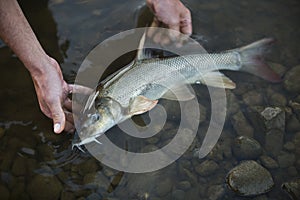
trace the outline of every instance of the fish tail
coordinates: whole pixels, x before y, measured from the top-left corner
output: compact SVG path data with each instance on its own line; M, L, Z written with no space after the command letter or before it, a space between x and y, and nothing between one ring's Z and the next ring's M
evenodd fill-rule
M240 56L241 68L240 70L243 71L253 74L271 82L279 82L282 80L280 76L272 70L264 60L263 56L269 48L269 46L273 44L275 40L271 38L265 38L245 46L238 49L236 50L238 51Z

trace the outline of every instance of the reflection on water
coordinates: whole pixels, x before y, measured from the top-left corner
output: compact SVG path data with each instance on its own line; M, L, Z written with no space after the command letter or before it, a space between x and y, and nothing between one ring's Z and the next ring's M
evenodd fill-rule
M268 193L255 198L260 199L289 199L288 195L280 188L282 183L290 181L299 176L300 170L300 159L299 90L297 79L299 71L299 41L300 31L299 26L300 4L297 0L253 1L202 1L193 0L184 2L192 11L194 30L194 35L208 51L220 51L243 45L266 36L272 36L278 41L269 57L272 62L281 64L271 64L280 74L288 74L284 83L274 85L249 75L238 73L227 73L237 84L237 90L228 91L228 115L226 125L218 144L207 158L201 160L193 156L193 150L201 145L201 140L206 130L210 112L206 89L201 86L195 86L202 107L200 112L206 113L199 127L198 136L192 146L176 163L156 172L144 174L129 174L116 171L103 165L88 154L71 150L71 140L73 136L65 134L58 135L52 134L51 123L39 110L30 76L20 62L8 48L1 44L0 49L0 160L0 189L1 199L77 199L81 197L91 199L243 199L226 187L225 180L227 173L250 154L238 154L243 150L236 150L242 142L236 138L240 135L245 135L258 141L262 152L251 158L267 168L274 180L276 186ZM136 26L137 11L145 2L136 0L123 1L91 0L54 0L47 2L33 0L20 2L41 43L48 53L56 58L60 63L66 79L71 81L84 58L94 46L108 37ZM258 105L262 109L269 106L278 106L285 112L285 122L277 125L281 131L270 131L262 130L255 109ZM163 134L147 139L143 151L150 151L164 144L174 136L177 120L176 103L165 101L161 103L169 109L171 117ZM113 128L108 134L120 134L118 128ZM253 145L249 151L253 152L257 146Z

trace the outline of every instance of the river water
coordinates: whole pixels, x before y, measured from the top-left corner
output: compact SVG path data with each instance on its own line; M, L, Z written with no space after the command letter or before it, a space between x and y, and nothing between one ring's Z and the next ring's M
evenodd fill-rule
M226 183L227 173L246 158L237 155L233 147L238 136L245 135L258 141L262 149L260 154L250 160L255 160L270 172L275 185L268 193L250 197L256 199L289 199L288 194L280 188L282 184L293 180L300 175L300 114L298 104L300 103L299 88L292 86L300 83L296 78L290 78L291 87L286 81L278 84L269 83L250 75L239 73L226 73L237 85L236 89L228 92L228 111L225 125L222 135L212 153L202 160L194 156L194 150L200 147L202 137L201 133L206 130L210 114L209 99L205 98L207 92L204 86L195 86L198 98L206 115L199 127L198 135L190 148L179 160L165 168L152 173L136 174L120 172L104 165L89 154L71 149L72 134L63 133L56 136L52 131L52 122L40 112L30 76L22 64L9 48L0 41L0 178L0 199L152 199L247 199L230 190ZM219 1L221 0L205 1L190 0L182 2L191 10L193 21L193 37L209 52L217 52L241 46L265 37L273 37L277 41L268 57L280 74L285 75L300 64L300 48L298 47L300 35L299 21L300 13L300 3L296 0L253 1L239 0ZM137 27L138 22L148 21L144 16L138 19L139 14L145 3L141 0L115 1L99 0L60 0L40 1L20 1L23 10L45 50L59 62L67 82L73 83L79 68L84 59L93 48L107 38L123 31ZM285 114L285 121L280 125L284 130L266 142L264 134L251 113L255 105L262 108L279 106ZM169 107L174 118L167 122L167 127L162 134L143 143L142 150L148 151L164 144L174 136L179 113L171 109L179 105L168 101L162 101L162 105ZM114 128L106 134L112 135L120 133L119 128ZM265 163L265 157L270 159Z

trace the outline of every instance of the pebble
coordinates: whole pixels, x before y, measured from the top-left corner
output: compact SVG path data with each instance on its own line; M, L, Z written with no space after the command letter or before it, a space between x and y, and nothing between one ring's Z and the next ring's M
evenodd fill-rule
M19 156L17 156L14 161L12 168L12 173L16 176L24 176L26 173L27 168L26 165L26 158Z
M290 176L294 177L298 175L298 171L297 171L296 167L292 166L290 167L288 167L287 171Z
M61 193L62 187L62 186L59 180L54 176L43 176L38 174L33 177L33 178L29 183L27 189L28 192L31 198L31 199L36 200L42 200L40 199L47 200L52 200L59 199Z
M254 131L252 127L247 120L244 115L241 111L239 111L231 117L231 122L235 131L238 135L248 136L249 137L253 137L253 133Z
M262 165L267 168L270 169L275 169L279 167L278 163L272 158L268 156L264 155L262 155L261 157L260 155L260 160Z
M172 193L172 200L185 200L185 192L181 190L180 190L176 189L178 190L173 190Z
M285 131L285 111L278 107L266 107L261 113L262 118L263 116L265 126L267 127L264 127L268 130L273 129L278 129L284 131Z
M173 185L173 184L170 178L166 177L166 178L160 181L157 185L155 190L157 195L160 197L161 197L165 196L171 192Z
M225 193L225 189L224 189L223 185L213 185L209 187L207 192L208 194L208 199L211 200L215 200L222 199L222 197L223 197Z
M245 161L241 163L237 166L230 170L228 174L227 173L226 181L229 188L239 195L244 196L249 196L262 194L267 192L270 191L274 184L272 177L269 171L267 170L256 162L252 160L248 160L250 161Z
M284 79L284 86L287 91L293 93L299 94L300 92L300 86L299 82L300 72L300 65L298 65L292 68L285 74Z
M10 196L10 192L9 191L4 185L0 185L0 191L1 199L6 200L8 200Z
M294 143L292 142L286 142L283 146L284 149L291 152L292 150L293 152L296 148Z
M256 91L250 91L246 93L243 96L243 100L245 104L253 106L262 105L263 103L263 98L262 94Z
M195 167L195 170L199 175L204 176L208 176L213 174L213 173L219 169L219 167L217 163L215 161L211 160L205 160L205 161L201 163Z
M251 159L255 159L259 157L262 153L262 149L260 144L255 140L251 138L245 136L241 136L237 138L234 141L232 149L234 154L238 159L242 159L246 160Z
M300 178L297 178L297 179L286 182L281 185L283 186L281 186L284 191L288 193L291 199L296 200L300 199Z
M283 95L279 93L273 93L270 97L269 101L270 105L275 106L285 106L287 105L287 101L284 95Z
M274 156L278 156L280 153L283 147L284 134L285 133L277 129L273 129L264 134L265 138L264 137L265 141L264 147L267 153L268 154Z
M296 116L294 115L292 115L287 121L286 127L286 131L289 132L295 132L300 130L300 123Z
M0 139L5 135L5 131L1 126L0 129Z
M178 183L178 188L185 191L190 189L191 187L191 183L188 181L182 181Z
M296 159L295 155L294 154L282 151L278 157L277 158L280 168L286 168L291 166L295 163Z

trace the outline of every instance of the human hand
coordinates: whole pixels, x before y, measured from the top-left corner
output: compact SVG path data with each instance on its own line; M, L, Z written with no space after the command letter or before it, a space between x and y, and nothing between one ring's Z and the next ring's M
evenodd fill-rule
M47 117L52 118L54 126L54 133L61 133L63 130L67 132L75 132L73 113L76 109L72 107L72 102L68 96L72 93L79 93L84 95L88 95L93 91L90 88L79 85L68 84L64 81L59 65L55 59L49 57L49 61L48 66L43 66L49 70L38 75L35 73L31 73L32 77L36 91L40 107L42 111Z
M192 34L192 23L191 14L189 10L178 0L147 0L147 4L155 16L153 21L151 25L153 27L163 27L171 29L176 31L168 31L168 37L164 37L166 33L158 32L160 33L155 33L154 29L148 31L148 36L153 38L154 42L166 44L170 42L170 40L178 39L178 36L182 36L180 32L188 36Z

